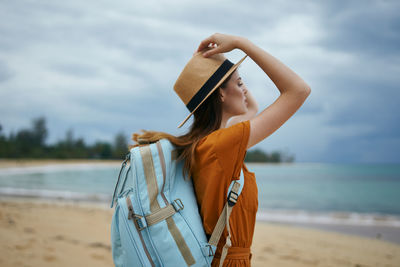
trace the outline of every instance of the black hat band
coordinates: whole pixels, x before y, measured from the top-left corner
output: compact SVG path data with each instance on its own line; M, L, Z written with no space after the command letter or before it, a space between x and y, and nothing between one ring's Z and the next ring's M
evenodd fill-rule
M190 112L194 112L193 111L209 93L217 84L231 68L234 64L227 59L221 64L221 65L214 73L205 83L200 89L192 98L186 106Z

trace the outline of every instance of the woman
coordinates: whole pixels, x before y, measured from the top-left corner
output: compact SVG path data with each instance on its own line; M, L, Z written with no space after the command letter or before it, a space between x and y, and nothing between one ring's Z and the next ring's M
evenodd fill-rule
M224 266L250 266L251 255L250 251L254 230L256 213L258 205L256 184L254 174L248 171L244 163L245 151L263 140L274 132L298 110L310 93L310 88L299 76L278 60L245 38L216 33L202 41L193 57L187 64L177 80L174 90L191 112L179 127L185 123L194 114L194 120L187 134L177 137L164 133L156 132L146 132L140 135L134 134L133 140L144 139L152 142L166 137L178 148L179 158L185 161L184 171L192 177L206 235L211 235L226 201L227 190L232 180L237 179L243 168L245 183L241 194L233 210L230 218L231 246L223 263ZM234 49L240 49L260 67L276 85L281 94L273 103L258 114L257 103L242 81L237 69L244 58L235 65L228 61L221 53L229 52ZM226 229L219 242L212 266L218 266L227 236Z

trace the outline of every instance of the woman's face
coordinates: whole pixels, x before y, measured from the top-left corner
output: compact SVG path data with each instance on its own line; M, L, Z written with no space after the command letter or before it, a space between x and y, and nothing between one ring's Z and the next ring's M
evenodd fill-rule
M220 91L222 103L223 111L229 115L229 117L234 116L240 115L245 113L248 111L247 104L247 100L246 96L247 90L237 70L235 70L232 75L230 79L227 83L225 88L221 88Z

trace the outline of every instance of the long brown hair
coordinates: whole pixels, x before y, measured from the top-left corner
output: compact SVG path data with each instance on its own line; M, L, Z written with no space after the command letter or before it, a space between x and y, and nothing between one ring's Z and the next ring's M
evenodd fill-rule
M195 148L200 140L214 131L220 128L222 120L222 103L218 87L197 109L193 115L194 117L193 122L189 130L186 134L179 136L174 136L168 133L152 131L144 131L140 134L136 133L132 134L132 140L137 143L130 147L137 147L140 142L152 143L164 138L168 139L171 143L175 145L178 151L178 160L184 160L184 164L183 173L184 177L191 176L194 174L196 160L195 159ZM232 75L231 73L221 85L220 88L225 88Z

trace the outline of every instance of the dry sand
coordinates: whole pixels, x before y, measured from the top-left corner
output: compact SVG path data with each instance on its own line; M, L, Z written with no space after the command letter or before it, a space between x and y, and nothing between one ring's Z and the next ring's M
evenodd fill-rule
M87 204L61 203L48 203L35 200L12 200L4 198L0 202L0 266L6 267L13 266L113 266L110 245L110 225L113 210ZM313 230L275 224L257 223L254 241L252 249L253 254L252 265L280 267L291 266L375 266L396 267L400 266L400 246L383 241Z

